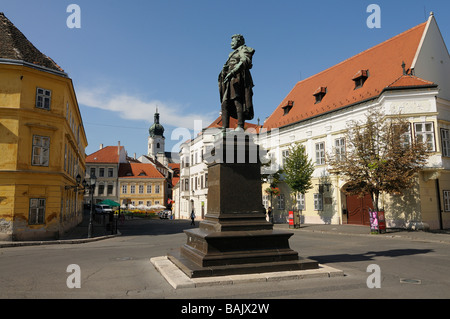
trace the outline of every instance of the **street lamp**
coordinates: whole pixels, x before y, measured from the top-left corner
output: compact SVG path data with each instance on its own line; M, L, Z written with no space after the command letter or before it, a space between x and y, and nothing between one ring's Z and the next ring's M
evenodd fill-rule
M79 185L81 181L81 177L80 174L77 174L76 179L77 185Z
M76 177L76 185L74 186L65 186L65 188L66 190L71 189L75 189L77 190L81 184L81 177L79 173Z
M273 198L273 191L272 187L274 179L273 175L271 174L267 177L268 183L269 181L270 195L270 207L269 222L273 223L273 202L272 204Z
M269 187L272 188L272 184L274 180L273 175L269 175L267 178L267 179L269 183ZM270 204L273 208L272 201L272 190L270 193L271 197Z
M90 238L92 237L93 219L93 212L94 206L93 199L93 195L97 178L96 178L95 174L92 174L90 177L89 185L89 189L91 196L91 200L90 215L88 231L88 238Z

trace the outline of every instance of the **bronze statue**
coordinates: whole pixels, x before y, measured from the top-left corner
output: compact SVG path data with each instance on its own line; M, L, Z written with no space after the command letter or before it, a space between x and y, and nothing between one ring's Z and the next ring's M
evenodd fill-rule
M238 126L237 130L244 130L244 121L253 119L254 115L252 98L253 94L253 83L250 71L252 67L252 60L255 50L245 45L244 36L237 34L232 36L231 48L235 51L230 53L229 57L224 66L218 78L221 103L222 119L222 127L225 131L229 126L229 118L232 117L238 120Z

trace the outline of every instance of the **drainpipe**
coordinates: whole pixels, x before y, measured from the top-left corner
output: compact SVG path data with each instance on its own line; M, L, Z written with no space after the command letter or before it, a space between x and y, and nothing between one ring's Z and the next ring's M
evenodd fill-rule
M339 219L338 224L341 225L343 224L343 209L341 199L341 191L339 187L339 176L337 176L336 181L336 188L335 186L336 191L337 203L338 217Z
M438 207L439 227L440 231L441 230L443 229L442 212L441 200L440 195L440 191L439 180L440 179L436 178L436 189L437 193Z

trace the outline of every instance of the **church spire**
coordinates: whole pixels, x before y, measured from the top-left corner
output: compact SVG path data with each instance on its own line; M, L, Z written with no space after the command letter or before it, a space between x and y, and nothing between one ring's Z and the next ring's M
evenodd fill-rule
M150 136L153 137L158 136L162 136L163 138L164 131L164 127L160 124L159 120L159 116L158 109L156 106L156 111L154 115L154 122L152 126L150 127L149 132Z

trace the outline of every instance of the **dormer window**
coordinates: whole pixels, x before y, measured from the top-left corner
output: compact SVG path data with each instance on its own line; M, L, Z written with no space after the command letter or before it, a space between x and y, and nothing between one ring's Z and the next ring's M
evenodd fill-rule
M313 96L314 95L316 100L315 103L320 103L325 95L326 95L327 91L327 87L320 87L314 92Z
M353 89L357 89L363 86L369 75L369 74L368 70L359 70L355 75L352 80L355 82L355 88Z
M282 107L284 111L284 114L282 115L287 115L290 111L292 108L294 104L294 101L290 100L289 100L286 105Z

